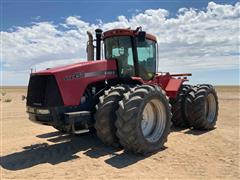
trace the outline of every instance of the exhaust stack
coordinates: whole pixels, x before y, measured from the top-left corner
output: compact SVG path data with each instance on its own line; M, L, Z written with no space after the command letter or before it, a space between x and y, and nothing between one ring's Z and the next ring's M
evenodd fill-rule
M100 60L101 58L101 44L102 32L104 32L100 29L97 29L95 30L96 34L96 60Z
M87 31L88 38L87 51L87 60L90 61L94 61L94 49L93 40L93 36L91 32Z

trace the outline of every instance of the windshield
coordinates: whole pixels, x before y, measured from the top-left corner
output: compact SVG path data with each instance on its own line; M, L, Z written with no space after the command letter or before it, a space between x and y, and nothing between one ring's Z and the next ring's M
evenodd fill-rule
M134 60L132 40L130 36L114 36L112 37L107 38L104 40L105 48L105 58L108 59L117 59L120 77L130 77L135 76ZM144 40L146 41L140 42L136 37L136 47L137 57L135 57L138 61L138 75L145 80L149 80L153 78L156 72L156 42L148 39Z
M104 42L105 46L105 58L108 59L117 59L119 68L120 76L125 77L130 77L135 75L134 69L133 54L132 44L131 37L127 36L115 36L107 38L106 38Z

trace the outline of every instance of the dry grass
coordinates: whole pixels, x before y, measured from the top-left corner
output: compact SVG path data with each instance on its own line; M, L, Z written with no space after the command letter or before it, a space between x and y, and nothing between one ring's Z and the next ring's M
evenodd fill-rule
M6 95L6 90L2 89L1 88L0 93L3 97L4 96Z
M4 87L0 87L1 91L3 91L7 93L17 92L20 93L26 93L27 91L27 87L25 86L2 86Z
M4 99L4 102L11 102L13 100L9 98L6 99Z

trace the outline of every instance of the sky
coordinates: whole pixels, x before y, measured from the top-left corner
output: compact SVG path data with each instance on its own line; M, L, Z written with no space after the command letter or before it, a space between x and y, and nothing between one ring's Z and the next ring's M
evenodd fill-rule
M194 0L167 0L158 1L148 0L133 0L127 1L121 0L117 1L109 0L96 1L56 0L1 0L1 25L0 29L1 33L1 67L0 71L1 75L1 85L28 85L30 68L40 70L51 67L73 63L86 60L86 44L87 40L86 31L94 32L95 28L100 28L104 30L109 30L115 28L126 28L130 27L134 29L139 26L149 33L156 35L158 40L159 54L159 71L175 73L192 73L193 75L190 79L190 84L203 83L210 83L216 85L239 85L240 55L240 43L239 39L240 31L240 5L239 1L224 0L218 1Z

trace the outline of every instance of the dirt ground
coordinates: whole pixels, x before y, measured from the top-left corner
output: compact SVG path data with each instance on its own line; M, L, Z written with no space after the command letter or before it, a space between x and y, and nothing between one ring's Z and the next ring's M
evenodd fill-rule
M0 179L208 179L239 179L240 166L239 165L239 143L240 95L239 88L232 88L220 87L218 90L220 110L216 129L209 132L198 131L189 129L172 129L164 150L148 156L144 157L129 154L121 150L117 150L113 148L106 147L93 135L87 133L73 136L65 135L60 134L51 127L43 126L30 122L25 111L25 101L21 101L21 96L27 92L23 89L7 89L5 96L0 95L1 101L1 129L0 133L1 141L1 160L0 165L1 171L1 175ZM4 99L12 99L12 102L4 102Z

